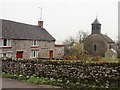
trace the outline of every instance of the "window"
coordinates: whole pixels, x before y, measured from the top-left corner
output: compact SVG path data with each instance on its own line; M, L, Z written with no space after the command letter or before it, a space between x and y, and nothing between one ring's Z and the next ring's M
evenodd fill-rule
M37 51L33 50L32 52L31 50L31 58L35 58L39 56L38 55L39 51Z
M38 45L36 40L34 40L32 44L33 46Z
M7 40L8 39L3 39L3 46L7 46L7 42L8 44Z
M96 44L93 45L94 51L95 53L96 51Z
M4 56L2 55L4 54L0 53L0 58Z
M12 54L11 53L7 53L6 57L12 58L10 57L12 57Z
M12 57L12 53L0 53L0 57L6 57L11 58Z
M0 39L0 46L11 46L11 40L5 39Z

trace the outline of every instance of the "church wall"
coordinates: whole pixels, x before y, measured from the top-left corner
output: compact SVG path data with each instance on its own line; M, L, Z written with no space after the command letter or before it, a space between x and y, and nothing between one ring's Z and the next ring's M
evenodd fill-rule
M102 36L98 34L91 34L84 42L84 50L88 51L89 54L94 55L105 56L105 52L107 51L108 47L108 43L104 40ZM94 45L96 45L96 51L94 51Z

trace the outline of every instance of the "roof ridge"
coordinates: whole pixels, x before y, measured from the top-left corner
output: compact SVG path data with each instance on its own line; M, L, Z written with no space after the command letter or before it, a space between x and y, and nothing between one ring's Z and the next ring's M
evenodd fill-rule
M0 19L0 20L5 21L11 22L19 24L27 25L32 26L36 26L38 25L34 25L25 23L15 21L4 19Z
M2 35L0 37L6 38L9 39L14 39L12 38L19 39L29 39L44 40L53 41L54 40L55 42L55 38L44 28L40 28L39 26L31 25L23 23L12 21L7 20L0 19L2 21L3 20L2 25Z
M104 34L100 34L108 43L109 41L103 36L107 36L108 39L112 41L110 42L114 42L111 38Z

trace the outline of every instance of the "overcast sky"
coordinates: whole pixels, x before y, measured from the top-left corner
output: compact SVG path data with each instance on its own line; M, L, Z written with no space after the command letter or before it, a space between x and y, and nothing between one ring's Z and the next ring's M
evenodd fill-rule
M42 7L42 19L44 22L44 28L57 40L57 44L58 43L63 41L70 36L76 37L77 34L80 30L91 33L91 24L95 19L97 14L97 16L99 21L102 25L102 29L101 30L103 34L108 33L106 34L114 40L117 40L118 34L118 1L120 0L1 0L0 10L1 10L0 14L0 18L28 24L37 25L38 21L39 19L40 21L40 9L37 7Z

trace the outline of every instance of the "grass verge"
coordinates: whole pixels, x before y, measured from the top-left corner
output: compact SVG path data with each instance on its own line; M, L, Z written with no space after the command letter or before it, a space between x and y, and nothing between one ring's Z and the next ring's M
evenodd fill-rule
M22 75L13 74L7 73L2 73L2 77L15 79L25 83L29 83L43 85L43 84L46 85L50 85L59 86L65 88L77 89L84 88L113 88L117 90L118 89L120 89L120 86L118 81L116 80L114 80L110 85L108 81L108 83L104 82L100 83L95 83L94 81L90 81L84 80L83 81L81 80L76 82L72 82L67 79L65 80L50 78L40 77L32 76L28 77L30 76L26 76L26 77Z

